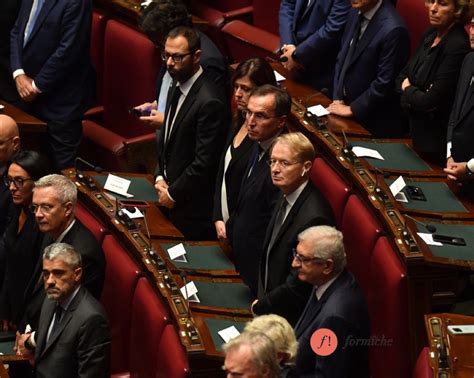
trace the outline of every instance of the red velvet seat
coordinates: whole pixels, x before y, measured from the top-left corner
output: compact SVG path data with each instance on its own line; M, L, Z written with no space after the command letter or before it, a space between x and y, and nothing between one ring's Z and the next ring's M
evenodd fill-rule
M81 203L77 203L76 212L76 216L79 221L91 231L99 243L101 244L107 232L106 227L89 212Z
M239 62L255 57L260 57L264 58L270 55L279 48L280 42L278 28L278 15L280 0L253 0L253 25L239 20L231 21L222 27L228 48L234 61Z
M215 3L211 1L207 2L203 1L192 1L189 6L189 11L194 15L207 21L211 27L221 28L226 22L235 19L239 19L251 22L252 18L253 7L251 5L251 1L247 0L242 0L231 2L227 1L219 2Z
M428 14L428 9L425 5L424 1L404 0L397 0L396 8L397 10L404 20L409 30L412 55L419 43L423 34L430 26Z
M337 228L341 227L343 211L350 193L350 189L348 184L321 158L315 158L311 171L311 179L313 183L321 192L328 201L333 211Z
M131 259L123 248L112 235L106 235L102 244L102 246L106 259L106 275L101 300L109 319L112 337L111 356L111 373L116 373L125 371L129 371L129 358L131 351L135 346L130 343L132 303L136 286L140 272L138 265Z
M433 371L430 366L429 363L429 349L430 348L427 347L423 348L419 355L415 366L413 371L412 378L433 378Z
M165 328L158 347L156 351L157 364L158 368L155 377L158 378L184 378L190 376L190 370L187 358L186 352L179 338L176 330L174 326L168 323Z
M376 242L369 265L371 285L366 296L368 303L371 325L371 334L374 340L385 341L386 345L375 345L370 347L370 361L371 373L373 377L394 378L410 376L409 328L408 319L408 291L406 269L401 262L399 257L385 236L381 236Z
M161 62L158 51L145 35L117 21L109 20L106 25L104 46L103 101L103 110L101 123L90 120L83 120L83 131L84 137L81 149L81 155L95 164L109 170L135 171L148 172L153 171L156 160L155 131L128 113L128 108L147 101L153 101L156 97L156 78Z
M93 15L91 33L91 41L90 50L91 60L96 72L97 82L97 102L100 104L102 100L103 74L103 60L104 38L105 31L106 19L104 15L94 10Z
M371 213L356 195L351 195L348 199L343 213L341 230L343 234L347 257L347 265L349 270L353 273L363 290L366 294L374 283L371 279L369 264L371 260L373 249L377 240L381 233L382 228Z

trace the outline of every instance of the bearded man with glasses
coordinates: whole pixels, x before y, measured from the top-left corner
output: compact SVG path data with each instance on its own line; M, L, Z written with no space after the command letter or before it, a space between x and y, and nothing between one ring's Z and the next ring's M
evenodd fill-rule
M300 133L290 133L279 136L272 145L269 163L273 185L281 191L280 195L267 228L264 244L264 253L259 265L258 298L252 305L252 312L259 315L273 313L284 317L294 326L302 312L312 289L311 285L298 279L296 269L292 269L291 265L293 258L292 249L297 243L297 235L306 228L317 225L330 225L334 224L332 211L327 201L310 180L310 173L315 154L315 150L309 139Z

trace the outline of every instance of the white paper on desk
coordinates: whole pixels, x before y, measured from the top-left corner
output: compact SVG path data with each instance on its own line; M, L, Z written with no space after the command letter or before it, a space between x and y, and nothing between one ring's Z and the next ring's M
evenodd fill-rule
M317 105L315 105L308 108L307 110L318 117L326 116L326 115L330 114L328 110L321 105L319 104Z
M235 326L231 326L229 327L218 331L219 336L223 339L225 343L227 343L232 339L240 335L240 333Z
M434 241L433 236L433 234L429 233L422 233L418 232L417 235L428 245L439 246L443 246L443 244L439 242Z
M389 188L393 196L396 197L396 196L406 185L406 184L402 176L399 176L390 186Z
M198 297L197 296L198 290L193 281L190 281L184 286L180 289L181 293L185 299L189 301L189 302L193 302L200 303L200 301Z
M119 194L128 198L132 198L133 196L134 195L128 193L128 190L131 183L131 181L112 174L108 174L104 187L104 189L112 192L115 193Z
M282 75L276 71L274 69L274 73L276 81L278 82L286 80L286 78Z
M169 248L168 248L167 252L172 260L182 262L187 262L186 255L186 251L183 244L181 243Z
M0 110L3 109L4 109L4 105L0 104Z
M133 211L131 211L126 208L124 208L122 209L124 213L128 215L131 219L139 219L144 218L144 216L142 212L136 207L135 206Z
M380 153L376 150L358 146L354 146L352 150L354 154L358 157L367 157L374 158L380 160L384 160L384 159Z

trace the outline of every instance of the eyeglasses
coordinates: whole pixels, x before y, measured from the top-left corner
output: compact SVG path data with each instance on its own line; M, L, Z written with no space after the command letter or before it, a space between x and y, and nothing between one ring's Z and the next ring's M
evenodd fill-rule
M4 140L0 140L0 146L2 146L13 139L15 137L13 136Z
M40 210L42 214L48 214L56 207L55 205L45 204L32 204L30 207L32 211L32 212L36 214L37 211ZM69 202L65 202L60 205L61 207Z
M34 181L34 180L30 178L18 177L13 177L7 176L9 177L4 177L4 182L6 186L11 187L9 186L13 183L17 189L22 189L26 181Z
M319 258L313 257L315 258L309 258L301 255L297 253L296 248L293 248L292 250L293 254L293 258L297 260L299 263L303 264L307 264L313 262L320 264L321 264L325 262Z
M249 119L253 116L254 116L254 118L257 122L261 122L269 119L281 117L279 116L269 116L264 113L258 112L253 112L247 109L242 111L243 116L248 120Z
M190 52L185 54L169 54L165 52L163 52L162 51L161 56L162 59L165 63L170 57L174 63L179 63L183 61L183 60L186 56L194 54L194 52Z
M301 162L290 162L285 160L271 159L267 161L267 164L272 168L276 166L277 164L283 169L285 169L293 165L299 164Z

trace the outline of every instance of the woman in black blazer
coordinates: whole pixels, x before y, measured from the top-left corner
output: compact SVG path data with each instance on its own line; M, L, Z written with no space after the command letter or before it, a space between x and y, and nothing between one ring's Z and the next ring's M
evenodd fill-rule
M426 0L431 27L424 35L414 55L399 76L397 84L401 94L401 105L408 113L408 119L414 148L422 157L431 162L444 167L446 159L446 143L447 127L449 116L453 102L460 69L464 57L470 50L469 38L463 26L470 20L469 2L465 0Z
M12 199L14 207L11 220L2 238L0 245L0 253L5 253L5 273L0 292L0 315L3 330L7 330L11 325L17 325L23 314L24 298L24 292L40 254L39 248L41 244L42 236L37 225L34 212L30 208L33 194L34 182L43 176L52 173L49 163L45 157L34 151L24 151L17 152L8 169L8 174L5 180L12 194Z
M272 68L264 59L258 58L253 58L241 63L236 69L232 79L233 88L233 98L235 110L231 129L228 136L225 150L220 162L216 185L216 190L214 198L214 205L213 218L218 239L227 239L226 223L235 208L237 201L242 180L245 170L246 170L254 142L249 139L247 135L247 126L245 118L242 113L246 108L249 96L252 89L265 84L269 84L276 85L276 79Z

